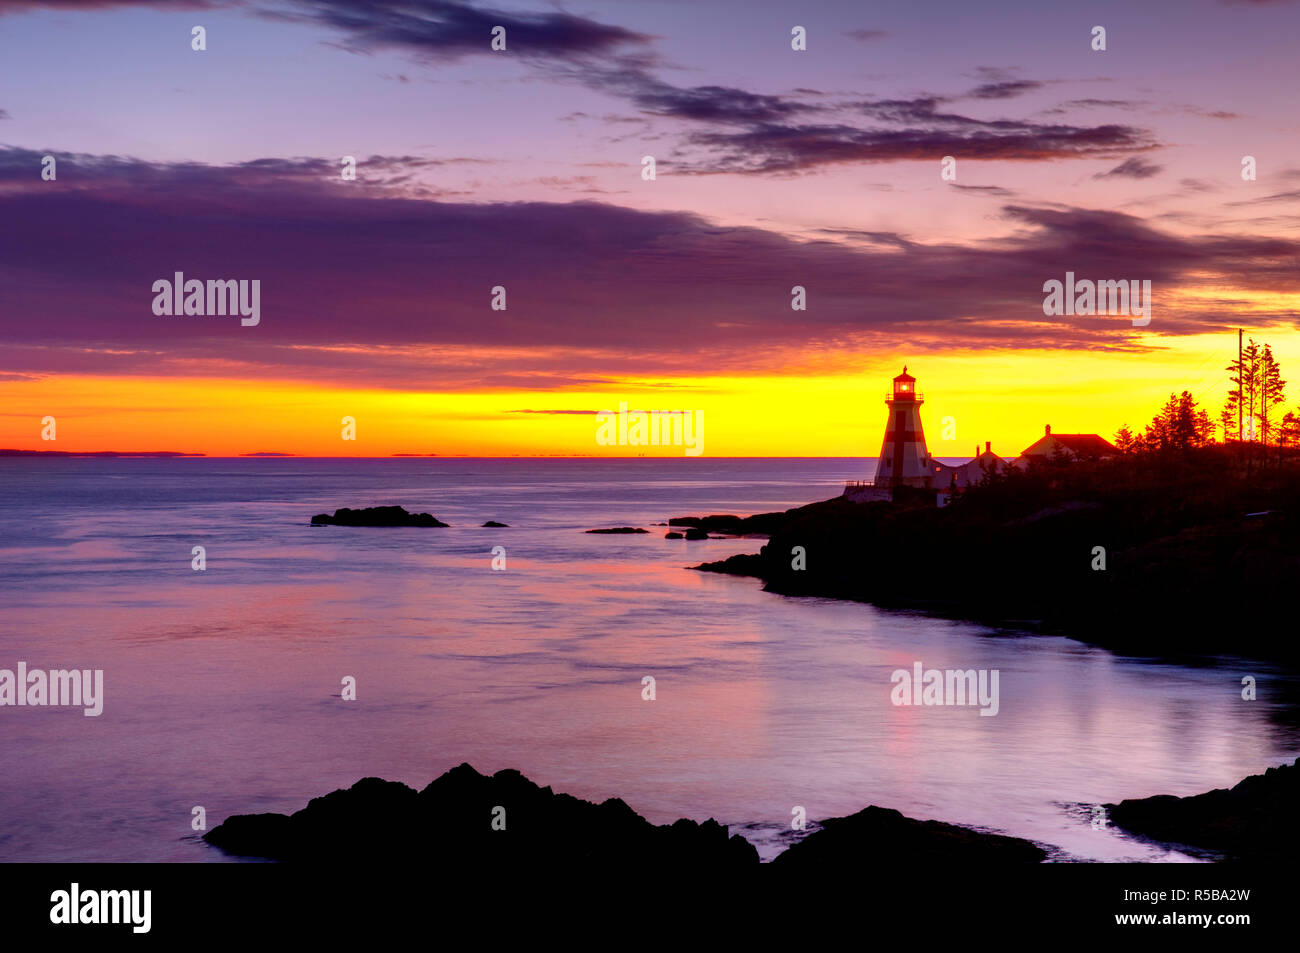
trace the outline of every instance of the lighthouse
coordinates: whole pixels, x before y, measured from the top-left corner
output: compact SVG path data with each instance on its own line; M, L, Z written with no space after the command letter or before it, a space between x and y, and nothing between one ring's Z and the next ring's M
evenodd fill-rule
M875 486L885 488L904 486L932 488L933 475L919 413L923 398L916 388L916 378L908 374L905 365L902 373L894 378L892 393L886 396L888 417L875 477Z
M981 455L977 445L975 457L967 463L954 465L935 460L929 456L920 418L920 408L924 401L917 389L916 380L904 367L902 373L894 378L892 391L885 400L888 411L884 435L873 481L847 480L842 496L851 502L869 503L894 499L896 487L910 487L935 491L937 505L944 506L951 498L952 493L986 481L994 474L1016 464L1003 460L991 451L991 443L985 442L985 451ZM1022 455L1022 460L1044 442L1040 441ZM1091 436L1086 439L1106 444L1100 437ZM1084 439L1083 435L1070 435L1072 439Z

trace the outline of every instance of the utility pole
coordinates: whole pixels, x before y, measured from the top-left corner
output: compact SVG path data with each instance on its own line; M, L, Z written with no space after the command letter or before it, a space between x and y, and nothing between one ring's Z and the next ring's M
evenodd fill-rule
M1246 451L1246 477L1249 482L1252 468L1252 458L1249 448L1245 447L1244 433L1242 428L1243 424L1243 406L1242 402L1245 396L1245 387L1242 343L1243 329L1239 328L1239 337L1238 384L1239 398L1238 402L1239 412L1239 449Z

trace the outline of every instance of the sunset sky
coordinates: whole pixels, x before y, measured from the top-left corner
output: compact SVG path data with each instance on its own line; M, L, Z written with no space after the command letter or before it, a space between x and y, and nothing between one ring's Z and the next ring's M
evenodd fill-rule
M1044 431L1103 433L1146 422L1172 390L1190 389L1217 418L1239 327L1273 346L1289 379L1288 408L1300 405L1300 74L1296 62L1300 4L1284 2L890 3L663 0L559 3L350 0L0 2L0 448L379 456L392 453L616 455L644 449L597 446L595 412L618 407L704 411L706 456L857 456L879 451L889 381L905 363L918 380L932 454L958 457L988 439L1004 455L1016 454ZM1082 278L1151 280L1155 311L1146 328L1122 316L1044 316L1042 283L1070 271ZM155 316L152 284L180 270L187 278L260 280L261 324L244 328L236 316ZM807 288L807 311L791 310L792 286ZM340 439L342 416L357 419L357 441ZM57 418L57 441L40 439L45 415ZM493 26L506 27L507 50L490 49ZM793 26L807 28L807 50L791 50ZM490 308L493 286L507 288L507 310ZM940 178L942 157L956 157L956 180ZM1106 51L1091 49L1093 26L1106 27ZM207 50L190 49L193 26L205 28ZM355 182L339 175L346 155L357 157ZM56 157L57 179L41 179L44 155ZM1242 157L1255 157L1258 178L1243 181ZM954 417L956 439L940 440L942 417ZM642 157L655 157L656 179L642 179Z

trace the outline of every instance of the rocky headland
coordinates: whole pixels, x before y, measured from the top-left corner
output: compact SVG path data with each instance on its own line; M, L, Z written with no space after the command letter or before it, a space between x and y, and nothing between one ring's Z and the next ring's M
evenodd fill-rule
M1058 463L997 475L938 508L933 491L899 492L893 501L853 502L841 497L777 513L676 518L673 526L769 538L760 551L693 567L697 570L758 577L767 591L868 601L883 607L913 609L1010 628L1067 635L1121 651L1173 658L1228 653L1300 663L1300 640L1293 638L1285 601L1272 597L1228 598L1226 594L1288 592L1300 574L1300 469L1257 461L1251 469L1225 451L1209 448L1183 456L1141 455L1091 463Z

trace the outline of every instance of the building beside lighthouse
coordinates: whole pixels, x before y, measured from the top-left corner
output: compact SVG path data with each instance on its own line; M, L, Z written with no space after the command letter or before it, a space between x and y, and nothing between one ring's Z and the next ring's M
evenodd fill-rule
M1061 457L1078 460L1099 460L1119 455L1120 451L1108 441L1096 434L1053 434L1050 425L1046 425L1044 436L1022 451L1021 457L1026 460L1045 460Z

